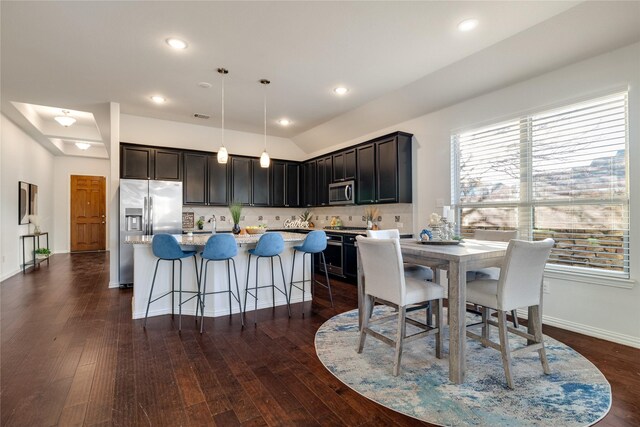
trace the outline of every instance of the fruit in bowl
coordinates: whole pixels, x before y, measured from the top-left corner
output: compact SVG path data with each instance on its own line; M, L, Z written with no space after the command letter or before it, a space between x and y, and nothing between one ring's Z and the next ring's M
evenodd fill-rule
M248 234L261 234L265 233L267 229L266 225L260 225L256 226L247 226L245 229Z

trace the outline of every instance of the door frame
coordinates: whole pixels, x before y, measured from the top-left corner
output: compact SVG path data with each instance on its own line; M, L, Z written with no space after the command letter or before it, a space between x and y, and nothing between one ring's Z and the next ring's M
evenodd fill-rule
M64 253L71 253L71 179L72 176L84 176L103 177L105 181L105 247L104 251L109 251L109 228L110 230L109 213L110 205L108 204L109 186L109 177L105 175L101 174L82 173L76 172L78 173L68 173L66 183L67 189L66 193L67 197L66 204L66 219L67 235L66 237L67 249Z

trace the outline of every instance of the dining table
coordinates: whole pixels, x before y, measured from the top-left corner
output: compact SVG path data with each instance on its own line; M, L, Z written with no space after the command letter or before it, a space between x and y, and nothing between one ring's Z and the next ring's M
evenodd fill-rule
M489 267L501 267L507 250L507 242L486 241L470 239L458 242L424 242L413 239L400 239L400 246L404 262L426 266L434 270L434 281L442 285L443 279L443 271L447 271L448 285L449 339L449 380L456 384L463 384L465 376L466 358L466 272ZM358 312L360 329L365 314L363 301L366 287L366 279L361 268L360 260L358 258Z

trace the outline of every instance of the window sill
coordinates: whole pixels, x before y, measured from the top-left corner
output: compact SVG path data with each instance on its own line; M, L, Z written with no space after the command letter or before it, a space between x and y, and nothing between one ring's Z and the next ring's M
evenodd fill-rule
M549 266L545 269L544 278L550 278L585 283L596 285L607 286L626 289L632 289L637 281L631 279L600 275L592 273L582 272Z

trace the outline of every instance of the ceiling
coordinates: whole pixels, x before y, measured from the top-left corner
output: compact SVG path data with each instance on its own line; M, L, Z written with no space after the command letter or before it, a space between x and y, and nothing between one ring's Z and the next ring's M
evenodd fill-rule
M545 30L544 25L586 9L593 10L593 6L565 1L459 2L87 2L1 2L1 81L2 111L13 119L20 103L97 113L107 102L118 102L121 113L212 126L220 126L220 78L215 69L222 66L231 70L226 79L226 126L232 129L261 133L263 89L257 80L268 77L272 82L268 89L268 134L290 138L309 153L327 144L328 135L348 139L353 129L373 131L383 126L367 117L372 107L415 87L427 87L432 78L442 79L442 71L471 60L525 34ZM411 111L403 111L406 119L465 96L452 89L452 96L418 102ZM617 34L604 41L610 47L640 36L616 21L608 21L606 32ZM619 9L624 19L638 2L620 3L618 9L609 2L607 8L589 14L590 19L606 22L608 10ZM514 79L514 74L468 89L466 97ZM459 22L472 16L481 22L477 29L463 34L456 29ZM178 52L164 43L169 36L187 40L189 48ZM520 56L543 58L544 49L517 51ZM348 86L351 92L341 98L331 92L338 85ZM159 93L167 98L167 102L159 106L149 99ZM108 131L99 119L95 124L103 140ZM286 117L294 124L281 128L275 120ZM546 32L545 43L563 45ZM192 117L194 112L212 116L208 121ZM213 84L208 90L198 86L199 81ZM545 69L538 59L534 70ZM73 135L53 135L77 140Z

